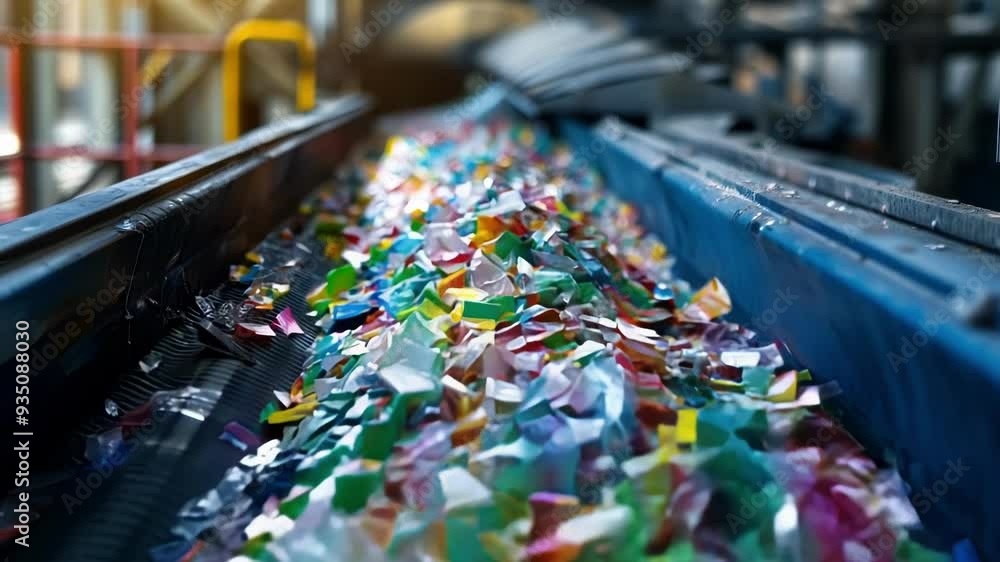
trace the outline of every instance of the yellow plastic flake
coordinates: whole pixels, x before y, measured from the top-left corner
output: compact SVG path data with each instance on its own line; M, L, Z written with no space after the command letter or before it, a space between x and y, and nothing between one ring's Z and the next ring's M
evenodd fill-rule
M727 291L718 278L713 278L700 289L692 298L690 304L698 306L711 319L727 314L732 310L731 300Z
M331 301L328 305L328 312L333 315L334 309L338 306L342 305L347 304L351 301L344 299L338 299Z
M306 300L307 304L311 307L318 301L322 299L327 298L327 285L324 281L324 283L317 287L306 296Z
M657 429L658 431L659 444L658 453L660 463L668 463L672 457L680 452L677 446L677 428L673 426L665 425L660 424Z
M465 415L468 410L468 401L467 397L463 397L464 404L460 404L461 407L460 412L461 418L453 431L451 436L452 446L456 447L464 445L475 439L485 428L489 419L484 409L480 408L469 415Z
M777 376L772 382L769 388L767 397L769 401L776 402L790 402L795 400L797 396L797 385L798 373L795 371L788 371Z
M712 379L708 381L712 389L733 392L742 390L744 386L742 382L738 382L725 379Z
M383 332L383 327L378 327L366 332L353 336L362 341L370 341Z
M312 414L319 404L316 400L310 400L297 405L285 410L276 411L270 414L267 419L267 423L272 424L280 424L299 421Z
M483 246L485 243L496 239L506 230L503 222L495 217L485 216L478 216L477 221L476 233L472 238L472 242L478 246Z
M342 239L335 239L326 243L324 250L324 255L333 260L340 260L344 249L344 244Z
M678 417L676 429L676 439L677 443L691 444L697 441L697 424L698 410L694 409L682 409L677 412Z
M528 226L529 229L535 231L542 230L546 224L544 219L538 218L539 219L532 220Z
M409 317L412 313L417 312L418 307L414 306L402 310L396 315L397 320L402 321Z
M462 268L440 280L437 287L439 296L444 296L447 290L453 288L464 288L465 284L465 277L466 269Z
M667 249L665 245L659 242L655 242L652 248L651 257L655 260L661 260L667 257Z
M263 263L262 257L257 253L252 251L248 251L245 255L246 259L252 263L259 264Z
M477 329L482 330L495 330L497 322L493 320L481 320L483 321L473 322L473 326Z
M230 269L230 281L238 281L249 272L249 268L244 265L239 265Z
M385 150L385 155L391 155L397 147L405 150L405 146L407 143L404 137L397 136L392 136L387 140ZM373 174L376 172L373 170Z
M434 319L440 316L451 313L450 311L442 308L430 299L425 298L415 310L423 315L426 319Z
M578 222L582 221L583 217L582 213L573 211L566 206L562 200L557 200L557 210L563 215L569 218L574 221Z
M269 287L273 294L271 295L275 298L279 298L287 294L290 290L290 284L280 283L271 283Z
M451 298L463 301L473 301L475 302L482 301L490 295L481 289L461 287L463 288L450 288L445 291L444 296L446 298Z
M459 301L452 311L450 317L453 322L456 323L460 322L463 316L464 312L464 305L462 301Z

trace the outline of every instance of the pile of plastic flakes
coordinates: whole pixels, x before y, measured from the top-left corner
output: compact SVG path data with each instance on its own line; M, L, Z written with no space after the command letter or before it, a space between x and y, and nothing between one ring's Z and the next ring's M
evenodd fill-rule
M374 561L766 560L833 561L946 560L909 539L906 529L918 522L895 472L878 468L819 405L837 387L813 382L809 373L785 367L778 346L760 343L750 330L722 320L731 309L730 296L716 278L696 290L672 278L666 248L637 226L638 212L604 192L595 172L536 126L499 121L486 126L468 123L447 132L429 129L389 140L384 155L357 163L355 204L343 205L344 194L320 196L303 210L336 266L307 299L323 332L295 384L262 412L264 443L228 472L220 486L186 505L175 530L180 539L153 553L159 560ZM289 290L283 280L250 290L252 304L269 307ZM252 265L233 268L233 277L250 279ZM250 326L248 337L271 329ZM294 317L276 324L286 332Z

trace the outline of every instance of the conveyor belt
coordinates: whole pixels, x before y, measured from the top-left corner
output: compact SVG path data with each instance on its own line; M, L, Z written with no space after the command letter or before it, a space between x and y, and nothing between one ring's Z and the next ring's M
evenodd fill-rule
M38 320L37 344L72 317L76 304L101 288L109 272L121 267L135 280L72 347L32 380L48 400L45 422L51 450L61 448L54 436L68 433L65 420L86 419L82 432L107 425L94 396L110 395L125 412L158 390L188 386L219 389L222 393L203 423L177 413L158 423L131 456L128 465L118 469L68 516L60 496L36 527L30 558L19 552L17 560L122 561L146 560L149 547L163 543L182 503L213 486L242 453L217 438L226 423L235 420L253 429L260 409L274 388L285 387L295 376L312 335L250 347L256 365L205 350L196 309L164 327L170 308L214 287L226 267L277 225L333 166L363 130L327 116L280 141L195 174L182 193L156 184L156 176L135 181L163 191L128 209L102 210L91 221L61 220L64 209L33 219L32 228L44 229L46 215L76 239L0 231L0 302L11 317ZM930 517L950 542L970 535L984 551L997 552L994 515L987 509L998 492L985 469L996 433L985 418L964 416L985 408L996 394L995 326L977 326L975 318L959 316L903 367L912 378L887 377L886 351L898 350L897 335L911 336L926 313L945 306L945 297L979 251L948 239L948 251L929 254L958 265L945 272L931 271L926 263L858 249L877 244L860 236L839 236L836 224L817 225L799 201L787 208L793 224L774 228L735 208L757 205L763 213L778 208L758 205L749 190L725 189L718 176L705 181L704 169L669 160L659 146L624 127L614 135L573 124L567 128L571 140L601 163L614 182L642 200L647 220L653 220L695 281L712 268L739 280L732 289L745 314L766 309L776 290L792 285L815 307L799 307L764 328L765 334L782 338L822 376L839 375L847 395L875 441L899 454L904 474L917 485L928 485L941 475L940 464L971 453L977 460L972 473L943 498ZM304 319L303 294L329 266L317 261L301 271L286 302ZM147 374L134 367L150 347L163 354L161 365ZM213 302L235 298L242 288L226 284L214 292ZM914 239L940 237L940 233L896 231ZM203 212L211 221L185 221L191 212ZM809 335L831 326L832 340ZM712 232L711 244L686 234ZM852 368L861 362L868 367L864 379ZM68 450L44 452L50 462ZM94 209L103 209L110 201L96 202ZM11 357L0 356L7 369Z
M137 365L122 377L110 397L124 413L144 405L153 393L190 387L221 392L203 423L176 411L154 418L148 431L142 430L125 442L136 445L126 461L101 481L90 497L60 501L43 519L34 547L20 560L57 561L128 562L148 559L150 549L171 541L170 528L175 524L178 511L187 500L200 495L217 484L224 472L245 454L218 438L226 424L234 421L259 433L258 413L271 397L271 390L292 384L318 330L308 322L301 323L306 335L280 339L264 344L242 341L238 345L245 348L254 365L215 350L222 346L200 326L206 317L197 309L185 311L182 321L158 342L153 352L161 356L160 366L146 374ZM296 270L291 291L280 303L291 307L299 318L306 318L305 293L320 282L331 265L324 259L312 259ZM242 303L245 284L227 282L206 298L216 309L225 303ZM85 434L115 426L116 420L105 414L88 419L81 431ZM288 251L299 241L282 242L273 233L264 247ZM265 313L253 310L244 320L269 323L278 310ZM322 247L306 235L301 243L310 245L314 256L322 256ZM78 498L77 486L70 484L58 497ZM61 508L67 501L74 507L71 515ZM91 471L83 471L77 474L85 483Z

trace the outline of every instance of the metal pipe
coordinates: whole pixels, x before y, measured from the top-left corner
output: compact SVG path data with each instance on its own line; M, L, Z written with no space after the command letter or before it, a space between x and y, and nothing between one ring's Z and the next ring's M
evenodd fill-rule
M123 111L128 111L128 95L122 93L125 86L124 75L127 71L118 52L109 50L83 51L76 49L61 49L59 53L59 64L65 64L74 58L76 72L81 74L61 86L81 97L72 106L79 102L79 119L84 128L83 136L77 142L96 147L110 146L126 136ZM119 10L112 10L107 2L79 3L74 9L75 17L67 17L71 26L62 32L83 33L85 29L89 32L109 34L122 32ZM58 201L64 201L69 194L78 189L79 178L75 181L62 177L58 189ZM124 172L113 168L106 174L98 174L90 184L96 189L114 182L116 174ZM77 173L85 177L95 172L86 170L91 167L95 170L100 166L95 162L82 165Z
M99 161L126 162L130 157L142 162L162 163L181 159L191 156L207 149L209 147L198 145L168 144L166 145L156 145L153 149L145 151L137 150L133 155L129 155L124 145L118 145L108 148L91 148L84 146L44 145L27 147L19 154L0 157L0 162L14 162L19 159L29 158L33 160L56 160L64 158L76 157Z
M11 124L13 131L19 142L18 152L10 159L10 170L17 189L17 201L15 209L15 216L22 216L28 213L28 189L25 168L25 147L23 106L22 91L22 54L20 46L14 45L9 48L8 69Z
M24 143L27 148L35 144L52 144L56 142L56 126L60 113L60 90L57 83L58 51L39 48L30 43L27 50L30 54L29 63L22 68L23 78L22 88L24 97L23 110L26 114L27 132ZM27 165L29 178L27 185L30 191L30 204L28 213L58 203L62 199L58 191L58 182L55 165L30 159L30 151ZM37 36L60 35L57 31L60 23L57 18L41 18L36 31ZM23 4L28 10L37 10L42 8L42 0L34 0Z
M250 20L237 25L227 37L223 57L223 94L224 116L224 139L231 142L240 136L241 67L240 56L243 45L251 41L289 42L295 44L298 50L300 68L297 80L296 104L298 111L308 111L314 107L316 94L315 69L316 63L315 46L307 28L299 22L291 20Z
M158 50L181 52L192 52L215 53L221 52L224 41L224 37L208 36L201 34L160 34L144 36L136 36L113 33L78 35L48 32L34 35L30 41L31 46L42 48L90 50L113 50L136 49L141 51ZM9 30L0 30L0 43L17 46L24 43L23 37Z

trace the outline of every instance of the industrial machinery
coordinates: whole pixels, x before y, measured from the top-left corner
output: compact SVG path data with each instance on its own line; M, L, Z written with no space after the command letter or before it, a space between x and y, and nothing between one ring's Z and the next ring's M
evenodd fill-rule
M470 99L437 111L471 119L507 111L547 121L600 168L620 197L638 204L644 222L666 242L680 272L696 284L716 275L725 280L736 306L733 317L785 345L789 357L808 365L818 380L838 382L842 394L835 404L873 457L894 462L913 490L932 489L953 461L970 468L923 516L929 544L954 552L956 560L1000 560L1000 487L993 475L1000 430L995 412L1000 390L1000 214L918 193L910 180L885 170L851 165L768 141L779 127L785 108L708 86L686 75L683 61L657 47L613 31L599 33L571 21L507 37L481 52L479 68L497 80ZM33 466L61 469L72 478L37 494L51 503L32 526L33 549L15 559L111 562L141 560L166 541L181 504L214 485L241 454L212 447L230 420L253 428L274 387L292 383L310 342L286 339L268 346L234 346L199 315L200 300L216 307L240 290L225 284L228 266L259 242L294 224L294 211L310 192L335 178L336 165L371 130L369 99L349 96L136 178L0 226L0 309L5 319L3 339L12 342L16 319L29 322L33 340L30 422ZM135 439L128 458L110 474L94 476L83 456L88 437L109 423L105 399L127 412L141 406L159 391L186 387L209 389L189 402L196 415L168 414ZM293 275L311 283L325 274L323 263L306 259ZM5 372L13 372L16 350L5 344L0 360ZM293 284L293 308L302 315L305 283ZM532 51L549 51L549 63L535 63ZM706 100L696 114L688 110L694 97ZM302 247L304 257L319 250Z

